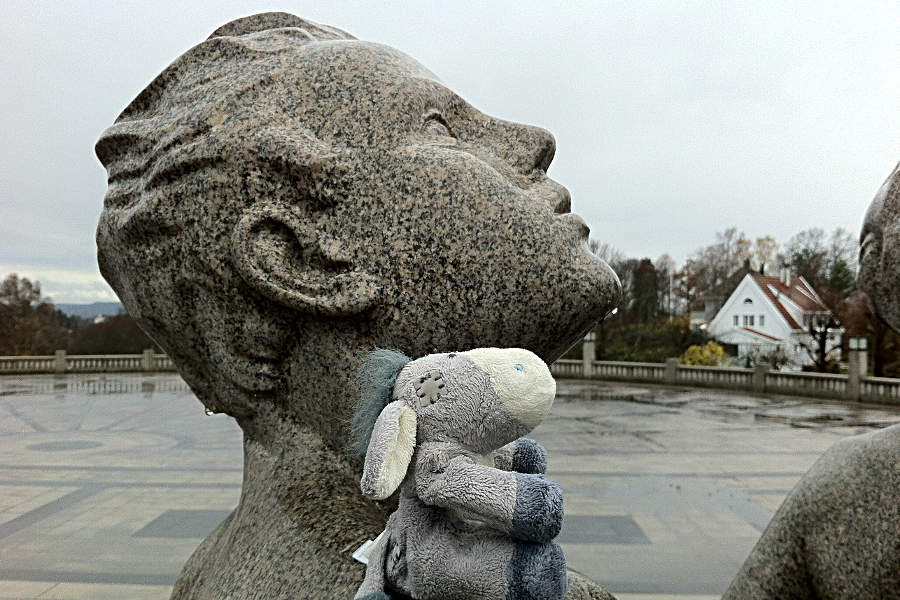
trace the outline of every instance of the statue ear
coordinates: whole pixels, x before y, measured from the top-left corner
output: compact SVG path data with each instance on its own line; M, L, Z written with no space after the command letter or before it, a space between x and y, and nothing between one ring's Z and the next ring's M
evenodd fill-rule
M361 483L361 488L364 495L375 500L381 500L390 496L399 486L405 478L415 446L416 439L417 419L416 412L401 401L393 401L384 408L376 421L366 455Z
M322 144L303 131L270 128L260 131L254 138L253 157L276 176L288 178L287 185L305 195L303 207L268 199L260 201L245 211L232 232L231 251L235 266L244 280L263 295L275 301L308 313L334 316L351 315L364 311L377 304L382 289L376 277L356 269L340 242L316 227L312 218L304 216L334 203L338 182L327 181L339 177L333 154L329 154Z

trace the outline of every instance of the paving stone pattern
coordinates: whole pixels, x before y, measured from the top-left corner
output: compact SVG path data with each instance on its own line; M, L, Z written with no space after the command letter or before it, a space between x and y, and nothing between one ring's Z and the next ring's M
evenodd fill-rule
M555 408L534 434L550 451L550 476L564 484L567 518L560 539L571 567L601 583L621 600L710 600L722 594L774 512L797 480L828 447L845 436L872 431L900 421L899 410L683 389L645 388L560 380ZM239 429L227 415L209 415L177 376L90 376L0 377L0 598L115 599L167 599L183 563L205 536L236 504L240 494L242 458Z

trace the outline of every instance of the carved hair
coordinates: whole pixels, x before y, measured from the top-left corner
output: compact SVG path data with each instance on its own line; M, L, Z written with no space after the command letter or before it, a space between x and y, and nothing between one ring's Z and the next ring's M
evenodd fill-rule
M347 33L284 13L265 13L232 21L216 30L208 39L188 51L159 74L127 107L96 143L96 154L108 171L108 188L97 230L98 260L101 272L141 327L168 352L191 387L208 408L234 414L250 409L216 397L216 388L203 365L211 359L210 342L199 335L194 316L205 307L195 307L197 279L209 289L228 288L233 267L217 248L209 249L216 232L196 231L204 219L225 230L259 197L251 191L240 195L207 172L209 168L248 154L258 161L286 155L282 152L266 152L266 146L286 142L276 135L260 140L261 118L225 120L258 102L256 95L291 64L291 54L314 42L355 39ZM216 197L216 185L229 192L224 199ZM273 164L277 171L291 170L292 165ZM221 213L221 217L209 219L209 213ZM295 180L303 175L290 174Z
M298 44L339 39L356 39L341 30L313 23L286 13L264 13L233 21L219 28L205 41L186 52L155 78L124 110L113 125L102 134L95 147L96 154L109 173L109 188L105 200L106 207L114 210L121 205L133 203L141 194L168 179L192 171L221 157L222 147L214 143L202 149L196 140L204 138L222 121L226 108L240 102L241 97L271 75L274 56L296 50ZM216 75L217 62L243 62L244 75L236 83L230 80L227 89L223 89Z

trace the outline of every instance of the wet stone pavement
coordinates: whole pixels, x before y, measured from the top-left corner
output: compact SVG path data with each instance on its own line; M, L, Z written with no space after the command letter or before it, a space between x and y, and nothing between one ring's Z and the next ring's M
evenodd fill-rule
M566 519L560 538L570 566L602 583L623 600L709 600L722 593L788 491L821 453L840 438L900 422L900 409L698 390L560 380L554 410L533 435L550 450L549 476L559 481L565 489ZM236 504L240 491L242 456L239 430L229 416L209 416L177 375L0 377L0 598L166 599L183 562L204 537Z

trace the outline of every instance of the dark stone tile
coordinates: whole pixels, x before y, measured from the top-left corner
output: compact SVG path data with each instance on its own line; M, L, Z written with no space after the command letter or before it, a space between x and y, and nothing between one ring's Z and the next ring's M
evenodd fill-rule
M152 521L133 535L137 537L172 538L203 538L213 531L218 524L228 516L231 511L223 510L168 510Z
M593 516L573 515L565 517L561 532L556 541L560 543L599 544L647 544L651 543L639 526L630 515L602 516Z

